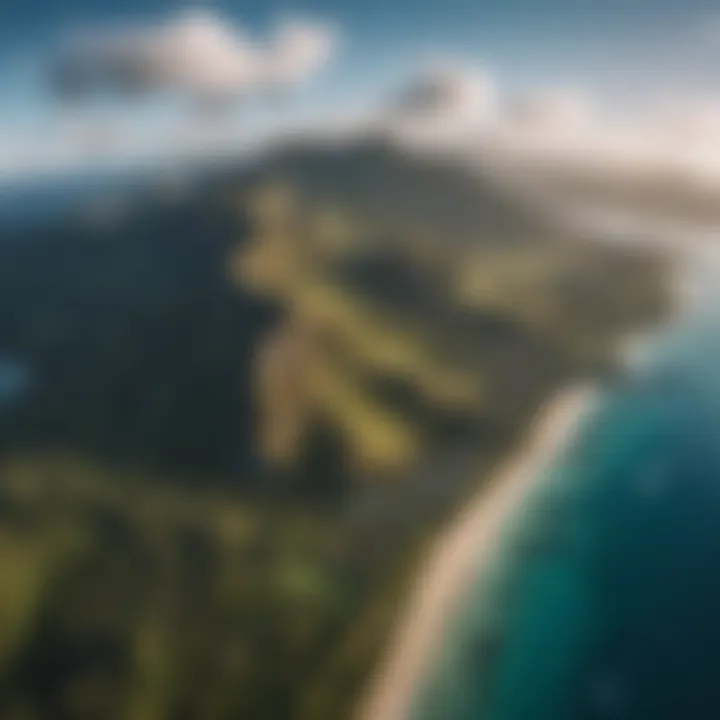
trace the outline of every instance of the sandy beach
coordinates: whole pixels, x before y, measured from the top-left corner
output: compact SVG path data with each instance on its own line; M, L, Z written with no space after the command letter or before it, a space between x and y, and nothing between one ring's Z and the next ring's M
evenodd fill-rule
M357 714L358 720L408 720L416 692L429 671L436 649L441 645L448 621L479 572L495 556L503 527L521 505L534 485L543 475L540 471L571 438L583 415L592 405L597 392L590 385L567 389L556 395L541 408L517 451L499 471L489 485L484 485L447 530L439 536L421 570L407 606L388 648L386 656L361 699Z

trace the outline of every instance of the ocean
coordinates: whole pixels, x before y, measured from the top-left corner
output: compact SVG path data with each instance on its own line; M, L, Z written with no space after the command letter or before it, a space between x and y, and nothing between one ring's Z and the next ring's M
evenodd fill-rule
M501 541L494 566L483 567L455 615L426 682L416 698L411 720L700 720L720 718L720 309L719 274L703 266L702 287L695 281L695 303L656 336L621 377L606 386L596 407L589 412L571 442L562 450L512 522Z

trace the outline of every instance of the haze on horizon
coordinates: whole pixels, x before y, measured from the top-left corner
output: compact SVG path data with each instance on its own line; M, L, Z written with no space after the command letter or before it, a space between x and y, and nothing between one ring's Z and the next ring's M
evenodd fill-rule
M713 199L720 188L720 93L714 71L720 58L720 15L707 0L678 4L645 0L603 3L519 0L473 4L458 0L448 3L349 3L338 6L319 0L290 11L281 4L236 5L226 2L189 6L163 2L120 4L109 0L91 4L24 3L10 9L0 35L0 93L0 183L91 169L141 167L203 159L241 157L288 136L342 137L380 128L424 147L460 148L462 154L497 160L511 172L503 174L526 185L540 173L563 185L578 182L594 196L641 193L670 185L684 207L687 195Z

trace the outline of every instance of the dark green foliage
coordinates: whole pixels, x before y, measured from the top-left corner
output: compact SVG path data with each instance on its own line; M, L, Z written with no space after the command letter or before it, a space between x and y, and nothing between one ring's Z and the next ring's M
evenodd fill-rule
M315 340L340 371L350 396L390 411L422 439L412 465L388 477L360 471L349 462L349 439L327 415L314 419L294 467L267 468L254 443L257 406L250 372L262 342L292 314L280 299L262 300L234 280L229 269L234 254L253 232L244 209L256 175L221 179L182 203L147 203L103 226L77 219L0 238L0 355L29 368L28 392L0 407L0 718L11 720L284 720L339 720L350 715L354 698L378 655L427 541L510 448L542 400L564 381L609 367L618 334L657 317L664 308L663 267L640 253L600 246L577 248L473 178L448 166L434 167L379 145L340 150L298 149L279 154L260 174L291 179L307 202L341 207L367 229L360 245L323 266L338 297L371 309L388 325L417 339L417 363L433 359L420 380L388 372L326 336ZM423 379L452 376L457 368L478 381L484 391L470 403L447 408L422 386ZM496 288L473 303L459 302L454 282L471 255L481 280L501 279ZM507 289L518 268L531 269L528 296ZM491 654L493 638L475 653Z

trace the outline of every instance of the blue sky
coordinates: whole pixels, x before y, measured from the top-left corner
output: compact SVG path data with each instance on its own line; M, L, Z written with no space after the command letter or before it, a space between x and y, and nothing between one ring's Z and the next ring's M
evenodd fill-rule
M335 22L344 34L344 50L332 75L334 80L346 72L346 83L372 82L372 73L381 73L384 67L401 67L419 53L431 51L460 53L497 68L511 80L543 80L545 75L570 78L595 76L598 82L620 81L629 54L647 55L643 73L663 72L655 64L672 67L679 54L687 52L693 34L720 17L720 5L714 0L349 0L279 0L238 2L234 0L217 0L200 4L212 8L256 33L263 30L279 15L287 13L320 17ZM57 36L59 30L85 24L101 24L130 19L159 18L189 5L172 0L9 0L3 5L0 29L0 58L5 60L26 53L41 53ZM664 51L653 53L653 45L661 43ZM677 45L667 52L665 42ZM699 62L697 72L705 70Z
M264 34L279 16L293 15L330 21L338 27L342 38L338 52L315 79L294 96L286 111L309 115L315 109L368 104L401 82L428 55L457 57L470 66L486 68L508 89L531 86L577 86L610 95L697 92L711 97L717 92L720 63L720 3L709 0L358 0L272 0L268 2L217 0L201 4L255 36ZM190 5L169 0L9 0L3 5L0 28L0 122L7 143L15 128L46 119L52 112L52 103L32 81L28 68L43 60L62 31L83 26L103 26L129 20L147 22L165 18Z

